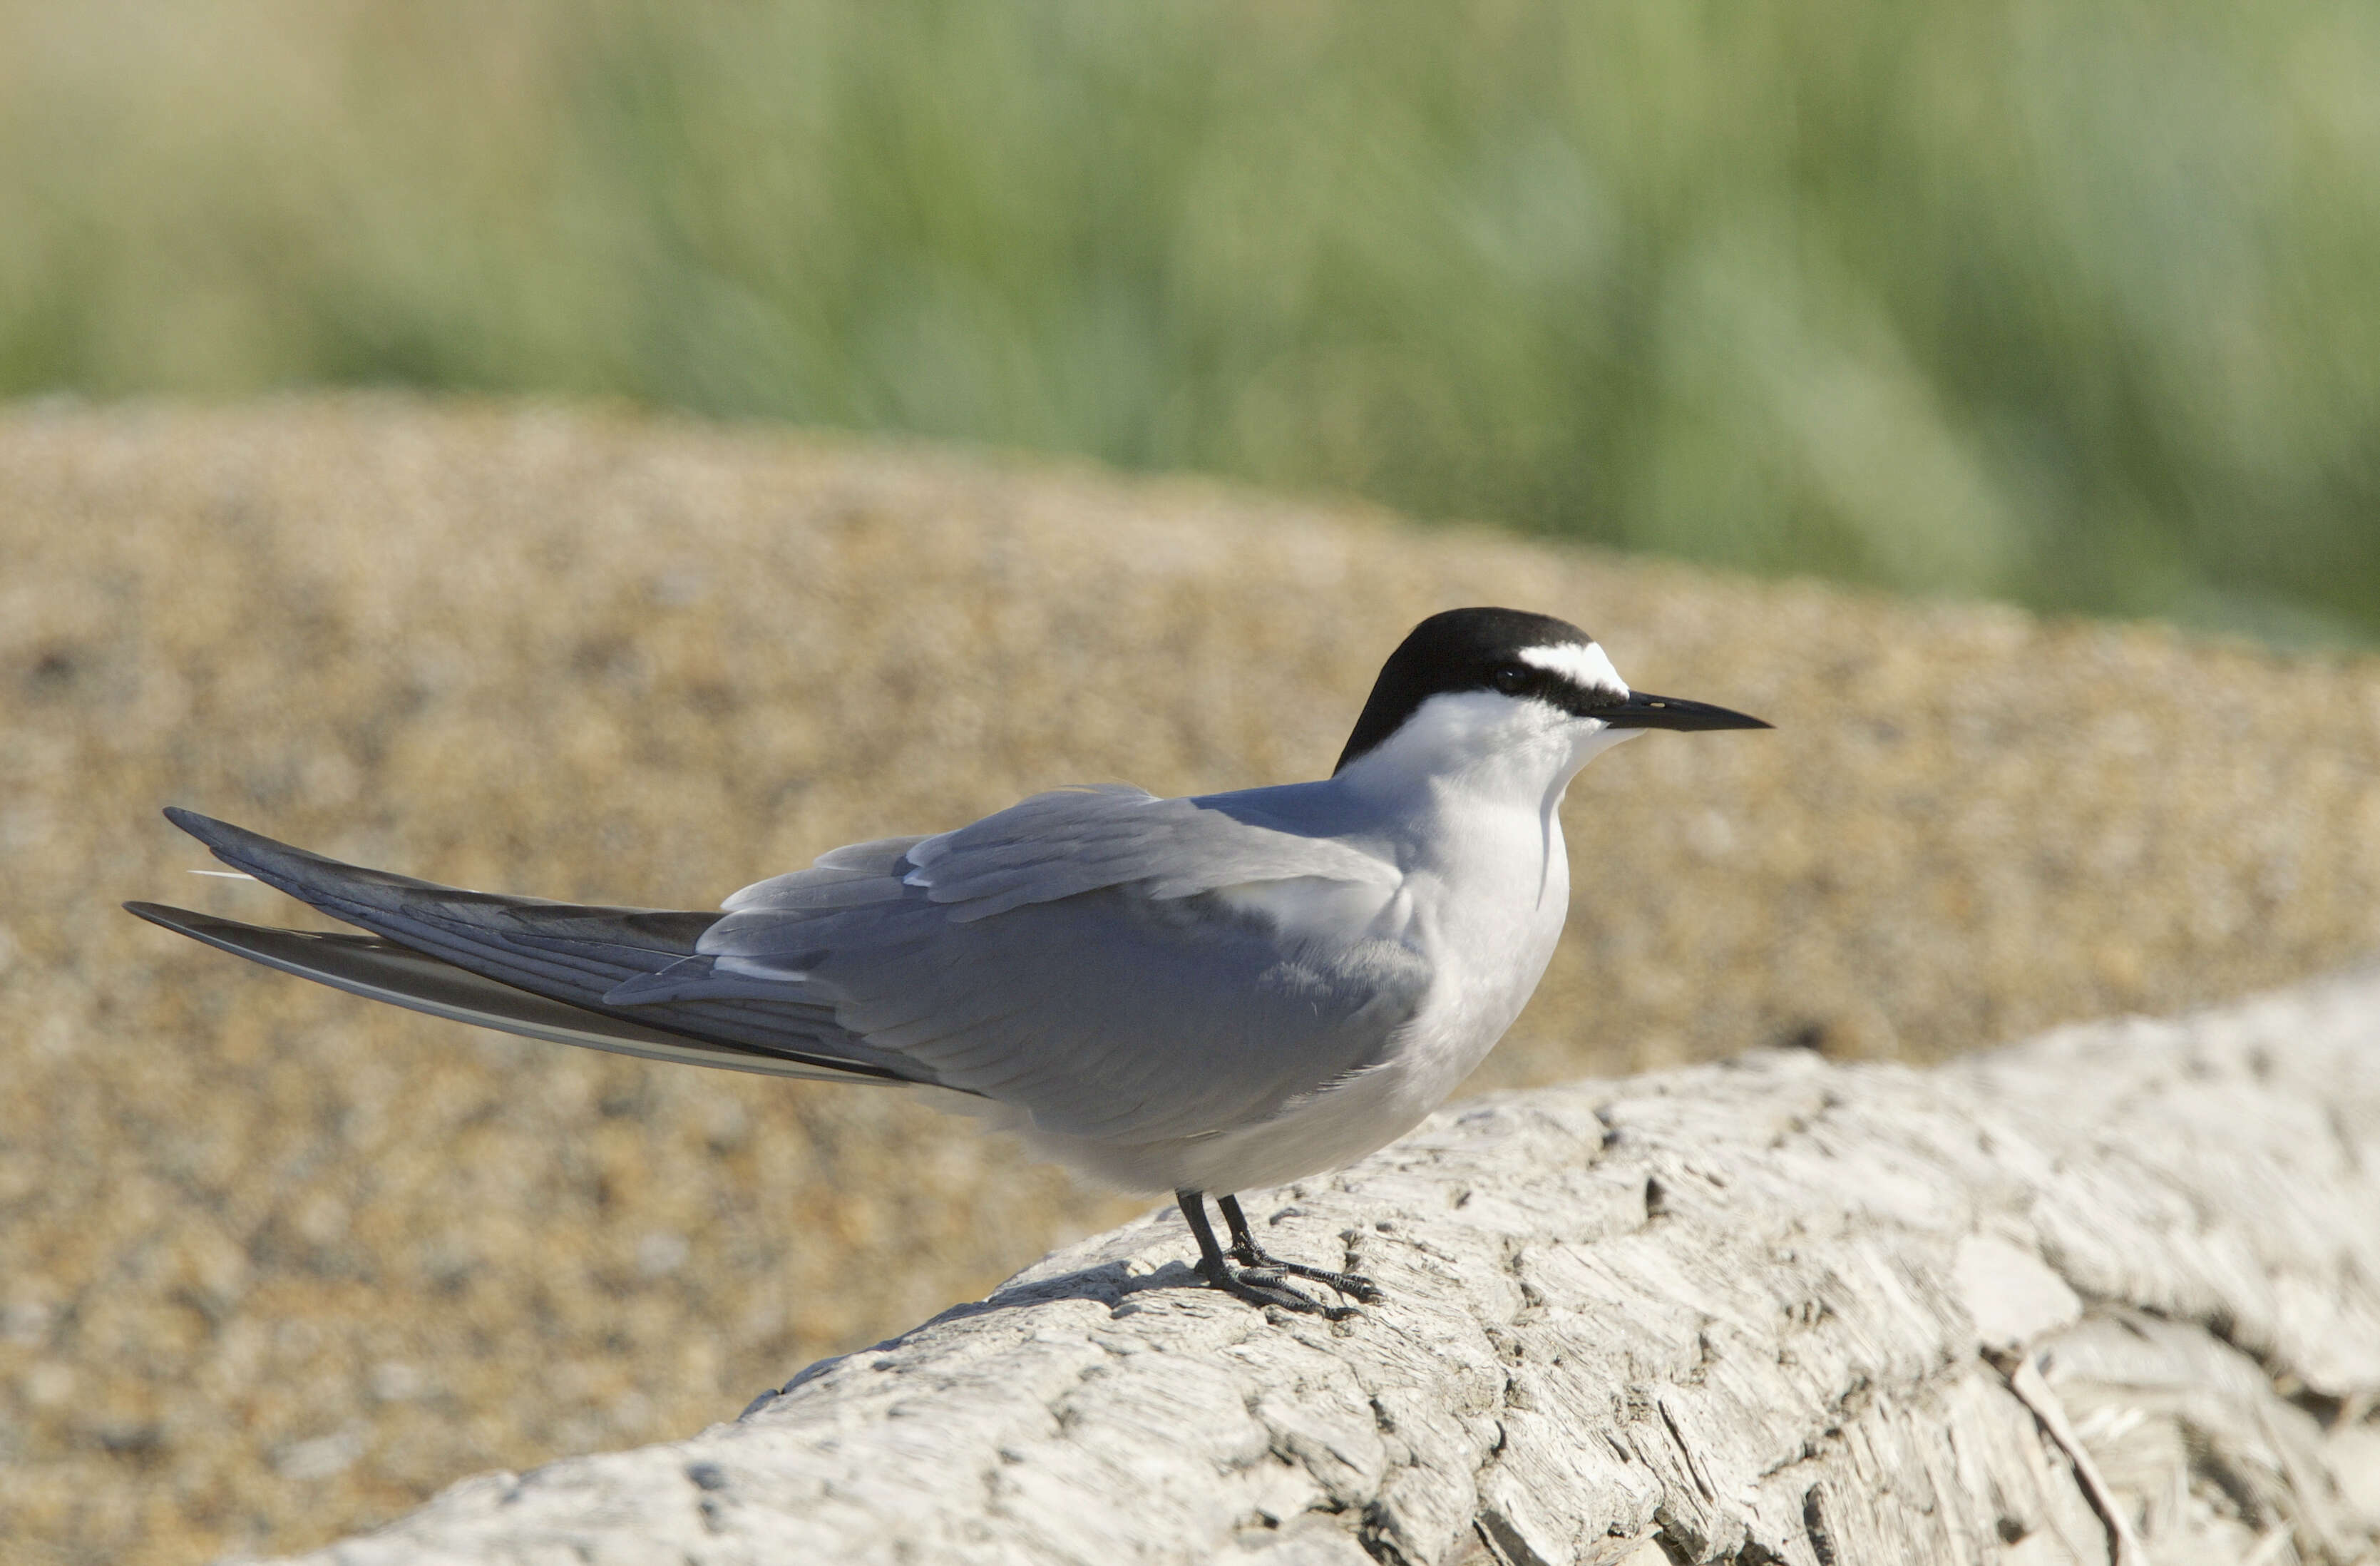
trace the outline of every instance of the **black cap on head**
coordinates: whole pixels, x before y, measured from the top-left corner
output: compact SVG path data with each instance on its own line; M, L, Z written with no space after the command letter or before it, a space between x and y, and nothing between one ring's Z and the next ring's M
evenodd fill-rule
M1555 672L1523 662L1518 656L1526 649L1592 645L1594 639L1578 626L1551 616L1507 609L1481 607L1446 611L1422 621L1386 661L1333 772L1343 768L1393 734L1424 702L1437 695L1475 690L1497 690L1514 696L1538 695L1571 710L1589 710L1604 696L1583 688ZM1614 705L1625 699L1625 692L1613 689L1607 699Z

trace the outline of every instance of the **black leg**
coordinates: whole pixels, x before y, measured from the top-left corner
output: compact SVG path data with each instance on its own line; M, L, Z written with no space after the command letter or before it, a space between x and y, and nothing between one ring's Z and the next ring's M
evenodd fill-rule
M1232 1240L1230 1256L1246 1267L1316 1280L1348 1296L1367 1303L1382 1298L1381 1292L1370 1280L1359 1274L1329 1270L1272 1256L1257 1245L1251 1229L1234 1194L1217 1198L1217 1204L1223 1216Z
M1218 1243L1204 1208L1204 1193L1184 1189L1176 1192L1177 1201L1201 1250L1196 1270L1209 1285L1257 1306L1277 1305L1293 1311L1318 1314L1335 1319L1354 1314L1351 1307L1328 1306L1281 1281L1279 1269L1233 1270ZM1236 1204L1226 1198L1227 1220L1237 1211Z

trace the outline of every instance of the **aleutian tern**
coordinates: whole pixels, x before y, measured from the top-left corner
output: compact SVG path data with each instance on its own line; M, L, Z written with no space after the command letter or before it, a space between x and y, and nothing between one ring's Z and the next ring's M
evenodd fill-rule
M1198 1275L1256 1305L1342 1315L1283 1281L1295 1274L1362 1301L1378 1297L1368 1279L1272 1257L1258 1246L1234 1194L1342 1166L1405 1134L1445 1099L1514 1021L1548 963L1565 921L1570 880L1558 808L1570 780L1597 753L1642 731L1767 728L1759 719L1701 703L1630 691L1595 639L1559 618L1475 607L1425 619L1388 659L1330 778L1176 799L1115 784L1045 792L955 831L851 844L733 894L718 912L589 906L458 890L331 860L182 809L165 812L223 861L370 935L298 933L136 902L139 917L270 966L383 1002L491 1028L642 1056L792 1076L945 1089L1021 1136L1032 1150L1124 1189L1172 1189L1199 1247ZM1232 1243L1219 1246L1203 1204L1214 1193Z

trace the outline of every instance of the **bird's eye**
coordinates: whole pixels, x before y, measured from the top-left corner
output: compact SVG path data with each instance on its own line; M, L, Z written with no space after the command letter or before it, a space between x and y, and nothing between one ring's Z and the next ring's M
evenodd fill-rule
M1490 680L1498 691L1510 695L1517 695L1525 690L1531 683L1529 671L1517 664L1506 664L1495 669Z

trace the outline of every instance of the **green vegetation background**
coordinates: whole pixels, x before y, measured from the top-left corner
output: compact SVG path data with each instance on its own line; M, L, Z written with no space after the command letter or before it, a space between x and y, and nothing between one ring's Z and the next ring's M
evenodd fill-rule
M2366 0L2028 0L1524 3L1520 0L0 0L0 392L234 395L323 382L563 394L1085 454L1129 467L1204 469L1748 567L2185 621L2299 641L2380 640L2380 10Z

